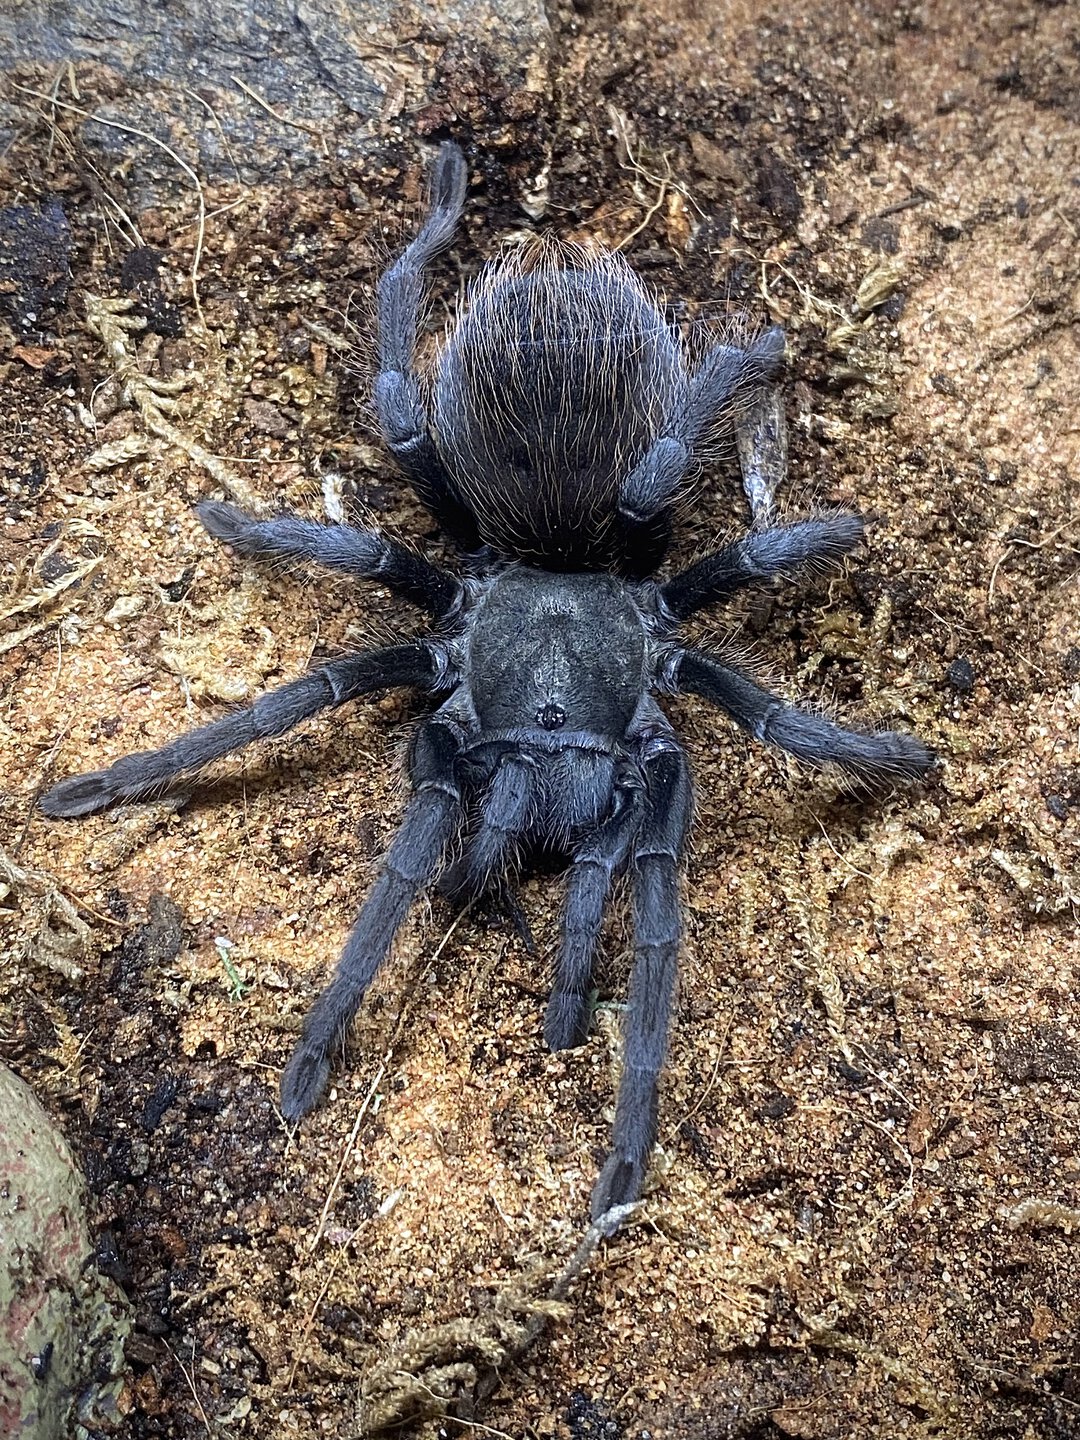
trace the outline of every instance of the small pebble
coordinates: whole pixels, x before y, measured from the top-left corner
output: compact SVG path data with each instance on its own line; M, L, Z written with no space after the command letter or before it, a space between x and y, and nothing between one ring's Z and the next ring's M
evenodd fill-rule
M971 663L965 656L958 656L951 663L946 673L947 682L957 692L967 694L973 690L975 678L975 673Z

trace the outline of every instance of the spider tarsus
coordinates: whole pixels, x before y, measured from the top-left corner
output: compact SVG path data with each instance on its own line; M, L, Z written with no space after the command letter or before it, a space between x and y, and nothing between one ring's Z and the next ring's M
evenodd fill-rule
M106 808L117 798L116 791L109 782L110 770L100 770L68 778L58 783L38 799L38 807L48 816L58 818L72 818L84 816Z
M252 518L238 507L227 502L204 500L194 506L196 515L208 533L226 545L237 546L252 522Z
M774 325L762 332L750 345L748 352L760 366L764 374L764 378L773 378L783 365L786 355L786 336L782 327Z
M865 738L874 745L874 754L865 777L872 781L877 778L884 782L913 781L921 778L938 763L937 753L912 734L904 732L888 731L869 735ZM861 773L857 762L850 767L857 774Z
M556 991L551 995L545 1016L544 1035L547 1046L553 1052L578 1048L587 1042L589 1032L591 1009L589 997Z
M433 212L447 212L455 224L463 207L469 179L468 163L461 148L455 141L444 141L440 146L434 166L432 178L431 205Z
M615 1150L608 1157L593 1190L590 1203L590 1218L595 1225L611 1214L611 1224L602 1228L604 1234L610 1236L619 1228L627 1212L624 1207L632 1206L639 1198L648 1168L649 1154L632 1158ZM621 1212L614 1215L610 1212Z
M330 1059L321 1048L310 1048L306 1041L301 1040L287 1063L280 1082L281 1108L285 1120L291 1124L297 1123L314 1108L325 1091L330 1073Z

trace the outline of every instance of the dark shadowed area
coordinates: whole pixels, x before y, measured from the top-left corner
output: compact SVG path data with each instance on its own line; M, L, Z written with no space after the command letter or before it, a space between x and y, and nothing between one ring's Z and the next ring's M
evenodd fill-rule
M324 5L251 6L10 7L1 20L0 405L0 747L0 1057L32 1086L84 1167L100 1264L134 1304L122 1436L353 1437L380 1419L411 1415L394 1434L625 1440L1067 1439L1080 1433L1080 843L1080 437L1076 401L1080 312L1080 24L1074 4L661 3ZM694 763L698 811L684 889L687 933L656 1160L642 1210L562 1294L551 1292L580 1240L608 1132L630 938L624 907L605 928L599 1011L587 1045L553 1057L541 1033L562 888L556 875L530 878L522 895L539 958L508 927L456 915L438 896L413 911L322 1106L292 1135L277 1110L279 1074L403 811L402 749L423 705L399 692L332 714L224 764L207 783L80 821L46 820L34 800L60 778L160 744L349 648L414 632L420 619L384 590L254 568L215 544L191 510L205 496L325 518L372 518L442 562L451 554L379 445L368 400L374 283L419 216L430 143L452 135L466 148L472 182L461 236L437 266L430 326L440 328L485 256L526 230L616 247L687 326L741 311L787 330L790 516L842 505L869 517L869 545L843 573L755 593L706 624L787 696L857 723L916 731L943 759L926 783L882 798L854 795L750 743L702 700L665 702ZM748 523L736 468L718 460L689 497L668 570Z

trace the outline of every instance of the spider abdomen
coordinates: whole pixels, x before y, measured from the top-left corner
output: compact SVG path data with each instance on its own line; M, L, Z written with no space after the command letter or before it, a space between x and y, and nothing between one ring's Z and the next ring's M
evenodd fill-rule
M619 256L542 245L485 268L469 292L463 313L437 360L433 398L436 437L444 463L475 512L482 539L496 550L559 570L598 569L610 563L619 484L652 445L683 395L687 383L679 339L643 286Z

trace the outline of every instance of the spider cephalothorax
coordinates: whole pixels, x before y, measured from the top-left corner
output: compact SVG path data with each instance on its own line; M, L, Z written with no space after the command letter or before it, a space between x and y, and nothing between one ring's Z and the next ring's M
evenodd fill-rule
M385 584L429 613L436 625L427 637L334 660L235 713L164 746L57 784L40 802L48 815L75 816L156 792L170 781L258 738L283 734L308 716L384 687L411 686L431 693L434 708L413 736L409 759L413 796L330 982L313 1006L282 1079L282 1112L296 1121L318 1103L333 1057L416 894L440 876L449 893L476 897L501 889L521 852L532 845L558 848L569 864L564 919L544 1037L554 1049L582 1044L590 1024L590 971L613 877L625 871L632 895L635 942L612 1149L592 1195L595 1219L637 1198L655 1140L658 1087L673 1000L679 939L679 864L692 812L687 759L655 695L690 691L711 701L756 737L812 764L831 764L872 782L919 776L933 757L916 738L897 732L857 733L784 702L718 656L679 643L679 624L742 587L840 558L860 543L864 525L854 513L832 512L784 526L770 524L772 493L783 459L782 412L771 384L783 360L783 336L775 327L744 345L718 343L691 366L680 337L620 258L551 249L484 269L427 376L418 373L415 355L424 266L451 241L464 201L468 172L460 149L445 143L436 162L431 211L422 231L380 281L377 408L382 434L425 506L469 558L467 579L435 566L396 540L349 525L319 525L289 514L257 519L219 501L198 506L207 530L245 556L307 561ZM723 425L735 430L755 526L743 537L663 582L647 578L663 559L676 493L710 437Z

